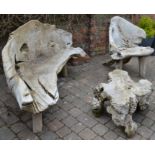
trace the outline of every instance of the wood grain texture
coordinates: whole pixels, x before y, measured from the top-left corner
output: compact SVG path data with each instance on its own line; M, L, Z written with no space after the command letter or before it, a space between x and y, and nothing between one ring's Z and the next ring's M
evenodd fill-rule
M72 34L68 32L61 29L57 29L55 25L51 25L46 23L42 23L36 20L32 20L25 24L20 27L16 30L10 34L10 37L2 52L3 65L8 85L11 90L16 98L19 105L21 109L34 113L38 113L43 111L52 105L57 103L59 96L57 85L57 75L62 69L66 65L67 61L73 56L76 55L83 57L87 55L80 47L74 48L72 46Z

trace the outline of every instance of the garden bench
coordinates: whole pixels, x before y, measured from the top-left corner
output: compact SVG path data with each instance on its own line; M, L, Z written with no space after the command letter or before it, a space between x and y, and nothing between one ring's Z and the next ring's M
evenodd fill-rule
M33 113L33 132L40 132L42 129L42 112L52 105L56 104L59 98L59 94L57 86L57 75L62 69L66 76L67 70L65 66L68 60L74 55L85 57L86 53L80 48L72 48L72 34L66 31L57 28L53 25L42 23L37 20L32 20L21 26L16 30L11 33L9 39L2 52L2 57L4 70L7 82L8 85L15 97L21 109Z
M118 16L116 16L111 19L109 30L109 48L111 59L110 59L103 64L114 64L114 62L116 66L114 67L122 69L123 67L123 63L127 63L132 57L137 57L139 61L139 72L140 76L145 77L146 69L146 61L149 59L147 59L154 51L154 49L150 47L143 47L139 46L139 45L145 37L146 39L146 34L144 30L126 20Z

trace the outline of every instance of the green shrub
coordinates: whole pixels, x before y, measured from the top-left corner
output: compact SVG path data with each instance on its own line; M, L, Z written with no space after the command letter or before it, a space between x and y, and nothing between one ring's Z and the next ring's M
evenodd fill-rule
M147 16L142 16L140 20L138 25L139 25L140 28L141 26L142 30L143 28L146 33L147 37L150 37L148 38L155 36L155 21L151 18Z

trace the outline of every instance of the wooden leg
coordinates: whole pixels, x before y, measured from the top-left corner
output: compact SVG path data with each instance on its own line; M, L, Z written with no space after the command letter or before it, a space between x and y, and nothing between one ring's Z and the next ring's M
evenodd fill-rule
M62 70L62 75L65 77L69 76L68 75L67 65L65 65Z
M36 133L43 131L42 130L43 125L42 120L42 113L36 113L38 114L33 114L32 116L33 128L33 132Z
M119 62L116 62L115 67L117 69L122 69L123 67L123 60L119 60Z
M139 57L139 75L144 78L145 78L146 74L146 57Z
M123 60L120 60L119 65L119 69L123 69Z

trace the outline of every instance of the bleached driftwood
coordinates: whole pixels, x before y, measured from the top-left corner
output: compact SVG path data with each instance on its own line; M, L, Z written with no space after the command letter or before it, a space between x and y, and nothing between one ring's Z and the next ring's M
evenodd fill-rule
M43 111L49 107L57 102L59 98L59 95L57 85L57 75L62 69L65 65L71 56L75 55L84 56L87 54L80 48L72 48L72 34L63 30L55 28L56 25L44 24L36 20L32 20L18 28L18 29L11 33L10 37L2 52L2 56L4 69L8 85L11 90L16 98L19 105L21 109L34 113L38 113Z
M116 16L111 19L109 30L109 49L111 57L108 62L103 63L106 64L111 64L109 65L116 63L117 65L118 61L122 61L120 66L119 68L123 67L123 63L126 62L124 63L129 62L124 59L127 59L129 59L128 60L133 57L143 57L148 56L152 54L154 50L150 47L140 47L139 45L146 36L146 34L144 30L126 20L118 16ZM144 77L146 75L140 75ZM143 73L146 71L142 71Z
M154 49L150 47L134 47L132 48L128 48L124 50L120 50L120 51L113 54L111 56L113 60L120 60L131 57L142 57L147 56L153 53Z
M112 114L112 119L117 126L123 126L125 127L125 131L129 137L133 135L134 135L135 131L136 131L137 127L136 123L132 120L132 115L136 110L138 106L140 110L142 110L146 109L149 104L149 98L152 92L152 83L147 80L142 79L137 82L134 82L129 76L127 72L122 70L117 69L109 73L109 81L106 85L106 83L100 83L94 90L93 107L93 111L97 113L97 112L101 111L105 101L108 100L110 101L106 108L108 113Z
M145 37L146 39L146 34L144 30L135 25L124 19L118 16L116 16L111 19L109 30L109 42L110 54L113 54L120 51L120 50L124 49L137 47L142 41Z

